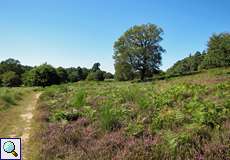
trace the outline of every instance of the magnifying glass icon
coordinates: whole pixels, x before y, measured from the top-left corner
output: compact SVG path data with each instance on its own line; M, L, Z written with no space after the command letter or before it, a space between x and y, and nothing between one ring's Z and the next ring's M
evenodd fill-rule
M15 150L15 146L13 142L12 141L8 141L4 143L3 148L5 152L10 153L14 156L17 157L18 155Z

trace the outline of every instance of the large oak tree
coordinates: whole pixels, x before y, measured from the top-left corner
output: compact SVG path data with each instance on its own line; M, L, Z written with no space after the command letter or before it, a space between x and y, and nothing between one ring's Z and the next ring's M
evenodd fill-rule
M127 31L115 42L114 47L114 54L113 58L115 59L115 73L116 77L121 77L117 79L123 80L122 79L122 75L126 76L127 77L133 77L127 75L134 74L130 72L139 73L140 75L141 80L144 80L145 77L151 72L151 73L157 71L155 70L159 70L159 66L161 65L161 54L165 51L161 46L159 43L163 40L162 39L161 35L163 34L163 30L157 26L153 24L145 24L141 25L136 25L132 27ZM124 65L126 65L126 67L121 67ZM127 67L130 69L125 69ZM123 71L122 68L124 68L124 69Z

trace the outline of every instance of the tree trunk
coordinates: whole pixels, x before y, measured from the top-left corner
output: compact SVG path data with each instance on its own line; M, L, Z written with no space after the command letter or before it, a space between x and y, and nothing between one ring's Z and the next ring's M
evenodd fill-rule
M145 77L145 70L141 70L140 73L141 82L142 81L144 81Z

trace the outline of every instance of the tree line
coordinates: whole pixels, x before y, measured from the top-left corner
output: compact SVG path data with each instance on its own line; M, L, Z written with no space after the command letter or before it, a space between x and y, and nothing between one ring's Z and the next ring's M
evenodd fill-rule
M25 66L21 64L19 60L15 60L15 59L10 58L6 60L5 60L0 63L0 86L8 87L29 86L43 86L41 87L49 86L55 84L67 83L71 82L75 82L83 80L87 80L104 81L104 79L113 79L114 75L108 72L100 70L100 63L95 63L91 69L83 68L79 67L75 68L73 67L69 68L65 68L61 67L55 68L53 66L46 63L42 64L43 65L33 67L29 66Z
M187 57L177 62L170 68L167 71L168 74L183 74L198 71L203 69L207 69L219 67L226 67L230 66L230 34L228 33L222 33L218 34L215 34L211 36L208 42L208 46L207 51L203 51L202 53L198 51L195 54L191 55L191 54Z
M147 78L152 77L160 73L171 75L176 74L183 74L216 67L225 67L230 66L230 33L225 33L215 34L211 36L208 42L208 46L207 51L200 52L198 51L192 55L192 54L185 58L175 63L172 67L168 69L166 73L160 70L160 68L162 61L162 55L166 50L159 44L163 39L162 37L163 33L163 29L153 24L144 24L142 25L136 25L127 30L114 44L114 52L113 57L115 61L114 68L115 66L115 79L121 81L132 80L136 78L141 79L142 82ZM54 84L66 83L71 82L76 82L82 80L89 80L102 81L105 79L110 79L114 78L114 75L108 72L102 71L100 68L100 63L95 63L91 69L78 67L64 68L61 67L55 68L46 63L36 67L27 66L21 65L18 60L10 59L0 62L0 86L18 86L22 85L29 86L48 86Z

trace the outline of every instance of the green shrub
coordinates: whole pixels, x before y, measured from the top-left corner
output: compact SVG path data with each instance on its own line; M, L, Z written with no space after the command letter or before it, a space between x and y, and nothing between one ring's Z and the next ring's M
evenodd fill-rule
M55 84L59 84L60 81L55 68L52 66L45 63L37 67L35 67L31 70L27 72L23 75L24 79L24 84L28 86L43 86L41 87L49 86Z
M72 121L76 120L81 116L83 115L79 112L77 111L66 112L68 111L56 111L52 116L50 119L51 122L56 121L63 121L61 120Z
M1 99L7 103L11 105L16 105L16 103L14 97L13 97L10 95L3 94L5 95L1 95Z
M113 106L107 105L102 107L101 108L99 112L99 117L102 129L108 130L109 131L114 130L121 127L121 120L123 116L124 112L123 114L122 110L117 109L112 107Z
M142 110L144 110L148 108L151 104L150 100L149 102L149 97L145 96L147 95L144 95L140 96L140 97L136 99L137 103Z
M170 108L166 108L166 109L161 111L153 118L152 123L152 128L153 132L158 131L156 130L167 129L171 129L178 126L182 125L183 122L184 124L185 117L184 113L179 110L171 109Z
M24 92L23 90L15 89L1 88L0 91L0 101L4 102L3 103L3 106L8 107L12 105L16 105L18 101L20 101L22 98Z
M12 71L8 71L10 72L4 72L6 73L2 74L2 85L6 87L17 87L21 85L21 80L19 76L14 72Z
M72 98L70 102L71 105L78 108L83 106L86 105L86 97L87 95L85 91L83 90L79 90L79 92L78 90Z
M176 154L175 152L177 149L177 147L185 145L185 144L190 142L192 138L192 137L191 133L184 131L177 133L171 132L173 131L167 130L169 131L165 131L163 134L164 139L167 146L169 147L170 151L174 153L175 154Z
M98 70L94 72L90 72L87 77L87 80L90 81L105 81L103 80L105 79L104 72L100 70Z
M135 102L139 97L137 96L140 94L140 90L135 86L130 86L132 87L120 88L118 91L118 95L116 96L121 97L121 103L131 102Z
M129 123L128 127L126 129L126 133L127 131L128 135L134 136L138 136L142 134L144 130L144 128L143 124L139 123Z
M82 114L86 117L90 119L94 119L96 115L96 110L95 110L90 106L84 106L80 109L82 110Z

